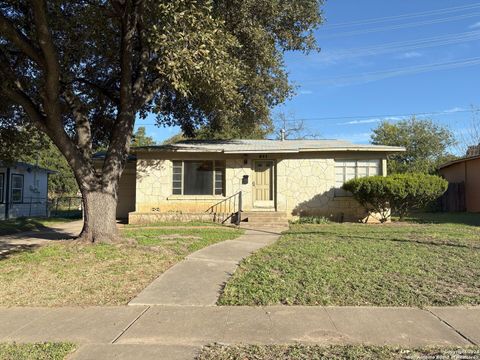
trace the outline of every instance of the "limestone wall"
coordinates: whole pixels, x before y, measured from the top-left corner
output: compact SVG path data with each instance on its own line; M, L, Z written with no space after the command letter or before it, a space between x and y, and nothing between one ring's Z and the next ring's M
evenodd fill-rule
M168 158L160 159L154 154L143 154L137 158L136 175L136 202L135 211L138 221L144 222L148 214L203 214L213 205L241 190L243 197L243 210L248 211L253 210L252 183L254 176L252 162L260 157L254 155L244 156L228 156L217 154L185 154L163 155ZM335 158L339 158L338 153L324 154L295 154L279 156L269 155L268 159L275 161L276 180L274 181L277 210L286 212L289 217L300 216L323 216L338 220L357 220L366 216L362 208L350 197L335 197L334 191L335 183ZM172 156L175 160L200 159L218 159L222 157L226 161L225 182L225 196L213 195L188 196L172 195L172 177L173 169ZM374 159L385 159L384 154L357 154L353 156L347 154L345 158ZM386 174L386 162L383 160L383 174ZM244 176L248 176L248 182L243 184Z
M325 216L337 221L345 221L357 220L366 216L366 214L363 209L355 200L350 197L335 197L334 191L335 183L335 163L334 159L328 158L311 158L309 159L282 159L277 162L277 209L280 211L286 211L289 217L298 216Z

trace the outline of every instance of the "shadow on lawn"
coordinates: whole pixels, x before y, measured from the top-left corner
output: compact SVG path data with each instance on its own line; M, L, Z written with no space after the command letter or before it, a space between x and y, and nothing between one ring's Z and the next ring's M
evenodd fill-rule
M407 217L406 220L413 223L426 224L454 224L474 226L480 226L480 213L454 212L445 213L437 212L432 213L414 213Z
M399 238L385 237L383 233L382 236L363 235L355 234L341 234L335 231L327 231L329 230L320 231L317 229L314 231L304 231L287 233L286 235L313 235L313 234L332 238L333 237L339 238L342 240L346 239L349 240L365 240L388 241L393 242L412 243L421 244L419 245L443 246L459 248L466 248L470 249L479 250L480 246L476 246L472 244L461 244L448 241L439 241L425 240L409 239Z

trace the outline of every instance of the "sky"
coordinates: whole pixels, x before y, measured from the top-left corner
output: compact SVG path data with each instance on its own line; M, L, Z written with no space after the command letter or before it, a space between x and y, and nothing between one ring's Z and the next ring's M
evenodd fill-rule
M272 111L273 115L284 113L288 119L302 119L309 132L316 134L323 138L345 139L358 143L369 143L371 131L383 120L395 122L415 114L421 118L429 118L449 128L461 136L472 124L472 106L480 106L480 3L475 0L329 0L322 7L325 22L314 34L322 51L307 54L288 52L285 56L285 65L297 93L289 100ZM158 128L153 125L153 117L142 121L137 121L137 126L147 126L147 132L159 142L179 132L177 128Z

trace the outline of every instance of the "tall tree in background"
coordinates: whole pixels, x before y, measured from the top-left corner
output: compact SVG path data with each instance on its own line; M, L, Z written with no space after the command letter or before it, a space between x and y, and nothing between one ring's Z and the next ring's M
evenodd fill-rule
M399 173L414 172L433 173L440 164L453 157L449 152L449 148L455 144L454 136L452 132L443 126L436 124L431 120L420 120L413 117L408 120L403 120L395 123L383 122L374 130L371 139L372 144L381 145L398 146L402 146L406 148L406 152L391 155L388 160L388 168L390 173Z
M158 124L178 125L187 136L192 136L197 128L205 126L218 133L225 131L229 134L247 132L270 123L270 108L284 101L291 93L283 61L283 51L293 50L308 51L317 48L311 31L321 23L320 0L177 0L173 1L151 0L2 0L0 7L0 119L17 122L12 127L24 127L25 123L32 125L48 136L64 156L72 170L83 197L85 220L81 236L90 242L112 241L117 238L115 218L118 185L129 151L136 117L144 118L150 112L156 113ZM100 169L93 167L92 154L96 148L107 144L106 156Z
M148 146L156 145L156 144L155 140L151 137L146 135L146 128L142 126L137 129L137 131L133 134L132 138L132 142L131 146L133 147Z

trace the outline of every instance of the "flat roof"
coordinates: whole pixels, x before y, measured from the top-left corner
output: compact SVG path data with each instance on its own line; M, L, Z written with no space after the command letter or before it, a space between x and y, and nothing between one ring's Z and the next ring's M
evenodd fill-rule
M341 151L391 152L401 152L405 151L405 147L397 147L380 145L360 144L354 144L350 142L342 140L333 140L329 139L315 140L255 140L236 139L232 140L188 140L166 145L138 147L132 148L132 152L175 152L198 153L212 152L230 154L267 153L289 153L312 152Z

